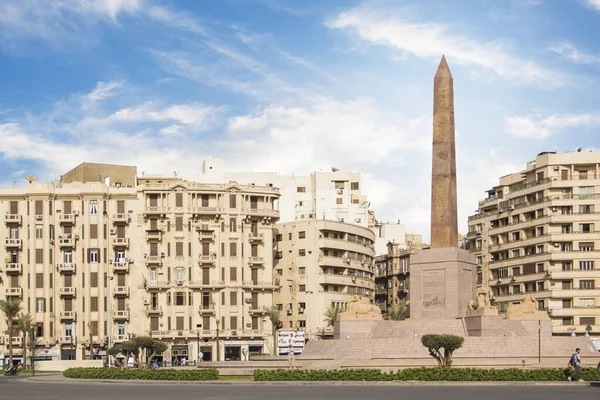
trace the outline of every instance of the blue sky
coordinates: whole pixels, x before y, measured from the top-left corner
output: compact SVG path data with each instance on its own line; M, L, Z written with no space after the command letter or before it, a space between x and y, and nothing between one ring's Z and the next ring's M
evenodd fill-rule
M155 0L3 0L0 11L0 186L24 185L27 174L49 182L83 161L131 164L148 173L198 172L205 156L222 156L230 171L275 171L300 174L335 168L363 172L363 185L379 220L402 220L410 231L429 236L432 80L442 53L447 57L455 82L460 228L465 233L467 217L477 208L477 202L501 175L518 171L539 152L598 148L596 133L600 125L600 32L600 0L430 0L426 1L276 0L167 1Z

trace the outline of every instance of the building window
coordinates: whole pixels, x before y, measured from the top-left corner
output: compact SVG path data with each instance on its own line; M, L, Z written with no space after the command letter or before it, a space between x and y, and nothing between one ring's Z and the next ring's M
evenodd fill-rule
M43 225L40 224L36 224L35 229L36 227L36 239L43 239Z
M175 196L176 203L175 206L178 207L183 207L183 193L176 193Z
M306 235L305 231L300 231L298 234L299 239L303 239L307 236Z
M98 202L94 200L93 200L91 201L90 202L90 213L91 215L98 214Z
M513 294L519 294L521 293L521 289L520 285L513 285Z
M343 204L343 198L336 198L336 204L339 205Z
M579 261L579 269L582 270L594 270L594 261Z
M580 242L579 245L579 251L585 252L589 252L594 251L594 243L592 242Z
M232 291L231 293L230 291L230 305L233 306L237 306L237 293L236 291Z
M306 290L306 285L302 284L300 285L299 286L299 292L305 292Z
M595 317L580 317L580 325L595 325Z
M576 172L578 172L579 180L587 180L588 178L588 171L586 170L580 170Z
M562 271L571 271L572 269L572 263L570 262L563 262L562 265Z
M176 296L175 302L176 300L176 304L174 305L180 306L184 306L185 304L185 293L183 292L177 292L175 298ZM177 328L180 329L184 329L182 328Z
M339 190L343 190L345 187L345 182L343 181L334 181L335 189Z
M304 267L299 267L299 274L302 275L306 274L306 268Z
M236 207L236 195L234 194L230 194L229 197L229 208L235 209Z
M582 214L590 214L594 213L594 206L592 205L580 205L579 208L579 213Z
M184 267L176 267L174 271L174 280L177 281L184 281L185 279L185 271Z
M595 281L593 280L580 280L579 283L579 288L582 289L594 289L595 287Z
M537 309L540 310L545 310L545 301L543 300L538 300L537 303Z
M582 308L595 308L595 298L580 298L579 303L579 307Z
M359 190L359 182L351 182L351 190Z
M579 229L580 233L592 233L594 229L594 224L586 223L584 223L579 225Z
M593 198L594 196L594 187L592 186L588 186L590 187L580 187L579 190L580 195L579 198L582 199L586 199Z
M99 261L99 253L97 249L90 249L89 252L89 263L98 263Z
M306 255L306 250L304 249L300 249L298 250L298 254L301 258L302 257Z
M297 193L305 193L306 191L306 187L298 186L297 189Z
M36 312L41 313L46 312L46 302L45 298L37 298L36 301Z

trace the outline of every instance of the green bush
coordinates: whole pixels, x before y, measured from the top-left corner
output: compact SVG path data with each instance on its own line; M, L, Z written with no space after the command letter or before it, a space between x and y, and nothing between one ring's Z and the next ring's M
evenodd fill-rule
M195 381L218 380L219 375L218 370L213 368L209 369L185 370L163 369L153 370L155 369L130 369L108 368L71 368L63 371L63 376L68 378L85 379L118 379L141 380L159 380L182 381Z
M527 369L518 368L500 369L493 369L424 367L406 369L393 373L387 373L373 369L320 370L283 369L271 370L254 370L254 381L566 381L567 379L563 368ZM595 368L582 368L582 379L589 381L598 380L598 373Z

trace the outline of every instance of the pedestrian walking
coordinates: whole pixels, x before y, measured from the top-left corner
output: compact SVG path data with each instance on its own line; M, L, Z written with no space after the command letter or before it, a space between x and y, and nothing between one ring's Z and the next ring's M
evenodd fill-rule
M568 377L569 381L575 381L584 382L581 378L581 365L580 348L576 348L575 353L573 353L569 361L568 365L574 367L575 371L575 372L572 376Z
M288 359L289 367L290 369L294 369L296 368L295 363L294 350L293 346L290 345L288 349Z

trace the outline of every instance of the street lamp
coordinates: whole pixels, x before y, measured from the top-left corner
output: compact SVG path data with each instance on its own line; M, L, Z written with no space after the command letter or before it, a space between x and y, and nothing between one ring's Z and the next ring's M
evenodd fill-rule
M30 329L31 349L31 361L32 371L32 375L35 376L35 367L34 363L35 347L35 329L33 328ZM24 360L25 362L27 361L25 360Z
M112 339L113 326L112 309L111 286L111 282L114 278L114 276L107 276L106 278L108 299L107 303L108 325L108 333L107 331L108 340L107 349L108 365L112 367L112 357L109 353L108 355L108 351L112 346L113 337ZM92 354L89 355L93 358Z
M197 359L196 363L197 367L200 361L200 330L202 326L201 324L198 324L196 325L197 329Z

